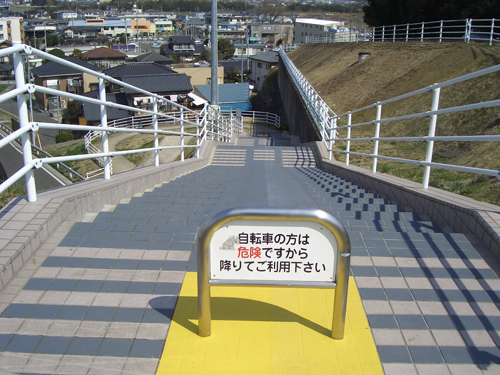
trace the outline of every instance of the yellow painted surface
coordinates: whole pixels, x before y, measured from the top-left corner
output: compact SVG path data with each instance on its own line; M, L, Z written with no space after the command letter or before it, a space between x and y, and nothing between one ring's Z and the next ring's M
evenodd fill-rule
M253 374L384 374L354 279L350 277L345 335L343 341L330 338L333 308L333 298L335 291L331 289L279 288L257 287L212 287L212 336L204 338L198 336L197 313L197 288L196 273L187 273L184 282L157 373L162 375L167 374Z

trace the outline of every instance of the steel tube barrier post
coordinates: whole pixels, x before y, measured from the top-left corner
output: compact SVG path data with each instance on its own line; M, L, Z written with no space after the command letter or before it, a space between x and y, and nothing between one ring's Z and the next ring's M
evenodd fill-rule
M201 229L198 237L197 252L198 312L198 334L202 337L207 337L211 335L211 285L218 286L234 285L239 286L304 287L329 288L336 288L334 300L331 336L334 339L344 339L351 248L349 236L343 225L331 215L318 209L302 208L271 208L267 207L255 208L246 207L228 209L217 214L208 221ZM222 235L227 239L226 233L234 234L233 227L241 228L242 224L250 230L255 227L276 228L283 230L302 230L308 233L308 245L314 246L314 251L309 252L309 256L314 255L329 265L328 276L324 278L311 279L301 276L293 276L288 280L284 281L265 275L261 277L233 275L221 277L218 273L219 264L212 268L212 264L218 263L217 252ZM224 258L238 252L237 248L229 249L225 251ZM328 259L330 253L336 260ZM318 246L321 237L323 246ZM317 246L311 244L313 240Z
M15 52L13 55L14 69L16 88L20 88L25 86L25 78L24 72L23 57L20 52ZM19 94L17 97L17 107L18 111L20 128L29 127L28 109L25 94ZM25 178L28 200L28 202L36 202L37 200L35 178L33 168L25 174ZM23 154L23 161L25 167L32 164L32 153L30 137L29 133L25 133L21 135L21 142ZM13 45L22 44L19 42L14 40Z
M409 23L407 23L406 30L406 42L408 42L409 36Z
M396 25L394 25L393 28L393 42L397 41L396 40Z
M442 19L440 23L440 29L439 40L440 44L442 41L443 29L443 25L444 23Z
M382 40L380 41L384 42L385 36L385 26L382 26Z
M424 38L424 27L425 23L423 22L422 21L421 36L421 42L423 42Z
M375 138L379 138L380 134L380 124L382 105L380 105L380 104L375 107L377 108L376 117L375 124L376 122L375 134ZM372 165L372 173L376 173L377 167L377 160L379 160L375 157L378 155L378 151L379 141L375 139L373 155L375 155Z
M490 40L489 45L492 46L494 34L495 20L495 18L492 19L492 20L490 36Z
M158 101L156 97L153 97L153 110L155 113L153 116L153 126L154 130L158 132L158 118L157 114L158 110ZM154 145L155 149L154 154L155 166L158 167L159 165L159 152L158 148L159 146L158 133L156 132L154 134Z
M350 159L350 153L349 155L350 150L350 146L351 140L350 142L351 134L351 129L350 125L352 124L352 115L350 112L348 115L348 121L347 126L348 124L347 131L347 137L348 139L346 147L346 152L347 150L346 157L346 165L349 165Z
M332 150L333 146L333 142L336 126L337 122L337 118L335 117L331 118L331 120L332 123L330 129L330 133L329 138L330 136L329 145L329 160L332 160L332 156L333 152Z
M184 161L184 155L185 157L184 148L184 134L183 136L184 130L184 123L183 119L184 115L183 111L183 107L181 107L180 110L180 131L181 135L180 135L181 157L181 161Z
M439 87L435 89L434 88L433 93L432 107L431 111L437 111L439 107L440 93L440 89ZM433 137L435 136L437 119L437 114L433 114L435 115L431 115L428 136ZM431 168L430 166L425 166L423 180L422 188L427 189L429 185L430 176ZM425 162L432 162L432 158L433 152L434 141L428 141Z
M104 179L110 179L111 173L111 160L109 156L103 157L103 163ZM101 128L105 129L108 126L107 121L107 109L104 104L100 104L100 118ZM109 153L108 131L102 131L101 133L102 147L103 153ZM101 78L98 79L99 91L99 100L106 102L105 81Z

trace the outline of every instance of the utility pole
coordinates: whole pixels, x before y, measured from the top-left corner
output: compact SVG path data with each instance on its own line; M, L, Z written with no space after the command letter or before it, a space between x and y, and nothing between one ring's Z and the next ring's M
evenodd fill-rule
M219 105L218 77L218 55L217 32L217 0L211 0L211 17L212 15L211 24L211 105Z

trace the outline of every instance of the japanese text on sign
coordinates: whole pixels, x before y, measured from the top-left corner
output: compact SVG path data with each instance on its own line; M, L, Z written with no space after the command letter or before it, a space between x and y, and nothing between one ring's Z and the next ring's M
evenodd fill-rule
M279 221L263 226L256 226L255 221L250 225L244 225L245 220L238 220L225 227L219 228L212 238L210 256L211 278L216 279L297 281L308 281L335 282L336 241L332 234L317 223L301 223L301 227L291 227L288 222Z

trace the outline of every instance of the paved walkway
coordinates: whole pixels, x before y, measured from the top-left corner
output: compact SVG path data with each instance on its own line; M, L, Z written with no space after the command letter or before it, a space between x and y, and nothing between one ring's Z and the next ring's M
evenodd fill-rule
M500 374L500 294L499 265L474 236L443 232L437 225L356 185L316 168L311 148L289 146L289 139L276 134L271 137L240 137L235 145L219 146L210 165L88 217L82 223L65 223L49 238L0 295L0 369L27 374L155 374L185 274L196 270L195 244L198 231L205 218L231 206L291 206L320 208L338 217L348 230L352 244L352 274L355 278L384 370L388 374Z

